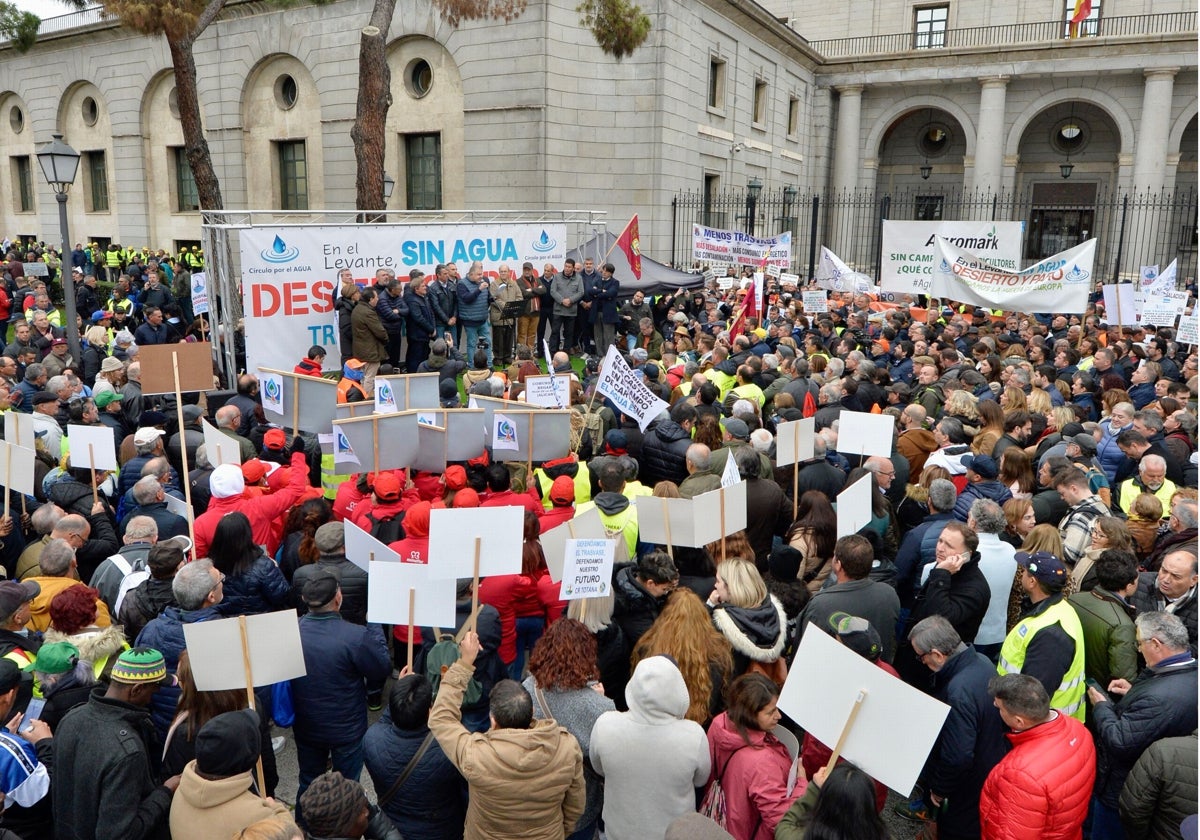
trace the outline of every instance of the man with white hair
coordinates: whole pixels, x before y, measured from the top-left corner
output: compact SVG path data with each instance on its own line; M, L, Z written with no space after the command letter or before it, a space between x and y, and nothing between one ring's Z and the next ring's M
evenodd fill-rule
M156 476L149 475L137 480L132 489L132 494L135 505L127 509L118 527L118 533L123 537L133 518L147 517L156 523L156 530L164 539L177 536L186 536L188 532L187 520L169 510L166 503L164 487Z
M1128 515L1131 511L1134 499L1143 492L1156 496L1163 505L1164 510L1169 510L1171 501L1177 490L1177 485L1166 477L1167 465L1164 458L1155 454L1148 454L1143 456L1138 464L1137 474L1120 483L1117 488L1115 504Z
M1008 524L1002 507L991 499L977 499L970 507L967 524L978 536L979 568L987 581L990 593L989 604L974 643L976 649L995 663L1007 632L1007 614L1010 594L1017 567L1014 547L1000 538Z
M679 491L682 498L688 499L719 488L721 484L720 476L711 472L711 451L706 444L694 443L687 448L686 455L686 467L688 475L679 485Z
M145 570L149 551L158 541L158 527L150 516L134 516L127 522L123 537L123 545L121 551L105 559L94 572L88 585L100 592L101 597L114 616L119 608L118 598L122 588L122 582L131 574Z

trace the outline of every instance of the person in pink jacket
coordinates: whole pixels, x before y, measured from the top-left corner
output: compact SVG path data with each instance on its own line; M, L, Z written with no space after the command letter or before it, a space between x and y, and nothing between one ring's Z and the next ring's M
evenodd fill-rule
M726 830L737 840L773 840L777 825L794 801L805 792L806 784L803 774L799 774L793 790L787 788L793 760L786 746L771 733L781 716L777 706L780 687L760 673L746 673L733 681L728 691L728 709L714 718L708 732L712 772L709 784L719 779L725 796L726 812Z

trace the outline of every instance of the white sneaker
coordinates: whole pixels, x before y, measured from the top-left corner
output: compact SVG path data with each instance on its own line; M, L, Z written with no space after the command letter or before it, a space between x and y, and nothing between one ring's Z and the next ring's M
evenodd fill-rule
M278 753L286 742L286 738L283 736L279 736L272 738L271 745L274 752Z

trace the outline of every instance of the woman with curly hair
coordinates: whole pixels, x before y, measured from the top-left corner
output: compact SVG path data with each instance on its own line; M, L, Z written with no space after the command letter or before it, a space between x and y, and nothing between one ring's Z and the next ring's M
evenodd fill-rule
M332 506L323 496L306 501L290 510L285 520L283 544L280 557L279 568L290 585L295 571L301 566L315 563L320 556L315 543L315 534L318 528L333 519Z
M827 576L836 538L836 514L826 494L816 490L808 490L802 494L797 506L797 517L784 538L785 543L800 552L803 559L799 576L812 595L819 591Z
M112 624L103 627L97 626L98 602L99 594L97 590L78 583L55 595L50 604L49 611L51 622L45 636L45 643L69 642L78 650L80 659L92 664L94 676L99 680L106 680L118 655L129 646L119 625Z
M953 417L961 421L965 432L973 438L978 432L981 425L979 412L977 407L979 402L978 398L968 391L959 389L953 391L947 399L943 411L943 416Z
M530 675L522 684L532 698L534 714L536 719L552 719L575 736L585 757L584 772L587 795L585 809L568 840L592 840L596 835L603 802L603 787L601 779L588 760L591 733L596 721L604 712L616 710L613 701L604 695L604 686L598 682L597 648L595 638L585 625L573 619L565 618L552 624L534 646L529 662Z
M645 658L657 655L668 655L673 658L683 677L688 690L690 701L685 717L704 726L722 707L722 693L733 667L732 648L724 636L714 628L710 616L702 601L690 590L678 589L668 596L666 605L652 626L638 641L633 650L630 663L632 669Z
M1026 396L1022 390L1014 386L1007 386L1001 394L1000 403L1000 407L1005 415L1018 411L1027 411L1027 405Z

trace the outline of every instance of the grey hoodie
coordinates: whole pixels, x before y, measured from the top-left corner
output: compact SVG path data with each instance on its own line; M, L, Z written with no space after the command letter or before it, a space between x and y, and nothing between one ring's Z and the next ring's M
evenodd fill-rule
M598 719L591 733L589 756L594 771L606 778L603 813L608 840L661 840L674 818L696 810L695 788L706 785L711 768L707 738L699 724L683 719L689 704L689 695L681 674L670 658L655 656L640 661L625 691L629 712L607 712Z

